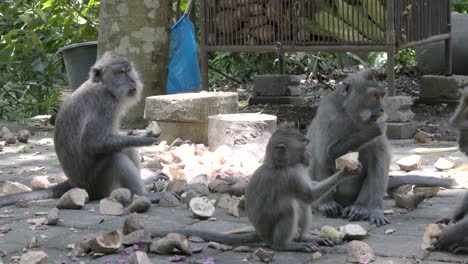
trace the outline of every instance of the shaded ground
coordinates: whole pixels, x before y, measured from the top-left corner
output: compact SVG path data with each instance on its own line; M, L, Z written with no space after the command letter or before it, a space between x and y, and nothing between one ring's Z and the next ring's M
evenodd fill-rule
M33 230L25 221L30 218L38 218L35 213L46 212L56 204L55 199L33 203L27 208L17 208L13 206L0 208L0 244L0 248L9 254L1 259L6 263L11 263L12 256L20 256L33 237L38 237L41 249L49 255L49 263L74 263L67 255L70 251L66 245L78 243L83 237L91 237L123 227L124 216L104 216L99 214L99 203L95 201L87 204L80 210L59 210L63 222L56 226L47 226ZM424 226L452 213L455 205L461 200L464 190L444 190L436 197L424 201L416 210L409 211L395 207L392 199L385 199L385 209L393 208L394 214L388 216L392 223L388 226L377 228L364 222L357 222L370 232L370 237L364 240L375 250L377 257L376 263L396 264L401 263L468 263L467 257L435 252L425 256L420 248ZM0 182L8 180L21 182L28 185L32 177L38 175L58 176L62 173L51 144L39 145L39 140L52 137L52 132L37 132L28 144L30 151L24 154L15 153L19 144L7 147L0 154ZM194 219L185 205L173 208L164 208L154 204L150 210L142 214L146 228L161 228L166 229L180 227L200 228L208 230L225 231L239 228L248 225L247 217L239 218L227 214L224 209L217 208L215 213L216 221L199 221ZM273 263L345 263L347 243L331 248L325 248L328 254L312 262L312 254L276 252ZM201 247L204 251L187 259L184 263L189 263L212 256L216 263L259 263L257 258L248 253L220 252L207 247L207 243L191 243L192 248ZM442 176L453 175L464 176L468 172L454 170L447 172L437 172L432 165L440 157L448 158L458 164L467 163L468 159L460 151L450 153L423 155L423 169L420 173ZM409 150L422 145L415 145L410 141L392 141L393 155L392 169L396 169L395 161L403 156L408 155ZM125 252L123 250L116 254L95 259L88 256L79 260L85 263L118 263L117 260L125 259ZM319 228L325 224L337 227L348 223L341 219L329 219L316 214L314 218L313 228ZM168 256L148 254L154 263L170 263ZM430 147L454 146L456 142L437 142L424 145ZM388 229L396 229L395 233L387 235L383 232ZM150 151L152 147L140 148L142 154ZM10 227L11 231L5 232Z

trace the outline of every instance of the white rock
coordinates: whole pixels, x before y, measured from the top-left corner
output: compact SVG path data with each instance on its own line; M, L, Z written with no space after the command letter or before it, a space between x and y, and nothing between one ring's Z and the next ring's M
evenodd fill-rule
M455 165L454 163L448 160L443 158L439 158L434 165L434 166L436 169L441 171L446 170L452 169Z
M156 137L160 135L161 134L161 130L159 126L156 121L151 121L146 129L147 132L152 132L152 136L154 136Z
M27 186L18 182L14 182L6 181L3 184L3 191L5 195L18 193L25 192L30 192L31 190L32 189Z
M346 261L352 263L369 263L375 260L375 254L372 248L366 243L361 241L356 240L349 242L348 247Z
M203 219L212 217L215 211L215 207L211 201L206 197L195 197L190 200L189 206L191 210L195 217L202 218L204 218Z
M121 244L123 236L121 232L122 231L117 230L106 234L98 236L88 242L88 245L91 250L96 253L109 254L113 253L118 250L121 246Z
M343 235L343 239L346 240L361 240L365 238L368 234L366 230L361 226L357 224L347 224L347 225L340 227L340 230Z
M113 198L109 197L105 198L100 200L100 214L107 215L122 215L124 211L124 206L119 202Z
M400 169L405 171L420 170L422 165L422 160L420 155L410 155L412 156L405 157L398 160L397 163L399 165Z
M44 264L48 263L48 257L46 253L42 251L29 251L21 256L21 258L19 262L21 264Z
M89 196L86 190L78 188L73 188L67 192L58 200L57 205L56 207L60 209L81 209L84 205L86 203L89 201Z
M32 190L36 190L47 189L53 186L58 185L56 184L52 184L49 180L47 176L34 176L31 181L31 186Z
M359 159L359 153L357 152L352 152L342 156L335 160L335 166L337 170L344 170L345 167L347 167L353 170L356 169L357 169L359 162L358 157Z
M56 225L58 223L59 219L59 209L57 208L51 208L53 209L49 210L47 217L47 225Z

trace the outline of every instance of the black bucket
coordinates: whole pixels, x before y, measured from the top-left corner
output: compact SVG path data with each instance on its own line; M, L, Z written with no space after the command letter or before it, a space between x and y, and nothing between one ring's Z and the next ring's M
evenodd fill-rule
M80 85L88 79L88 75L91 67L95 62L97 57L97 41L93 41L89 42L86 42L69 45L60 49L59 49L58 53L62 54L64 60L69 86L72 91L76 90Z

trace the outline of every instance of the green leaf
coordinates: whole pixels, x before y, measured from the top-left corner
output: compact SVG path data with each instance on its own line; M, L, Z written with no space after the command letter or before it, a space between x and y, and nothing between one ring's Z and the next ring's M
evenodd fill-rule
M42 7L43 9L47 9L47 8L51 7L55 0L47 0L47 1L43 3Z

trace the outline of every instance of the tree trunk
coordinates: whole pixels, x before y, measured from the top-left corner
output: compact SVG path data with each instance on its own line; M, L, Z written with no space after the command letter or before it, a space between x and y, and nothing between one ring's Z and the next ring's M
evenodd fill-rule
M143 117L145 98L149 96L156 95L166 94L166 86L168 67L168 57L171 10L172 0L135 0L131 1L123 0L102 0L100 8L99 40L98 47L98 57L101 57L105 51L112 50L133 60L141 76L144 85L144 89L141 101L127 113L122 122L122 127L133 128L144 128L147 124Z

